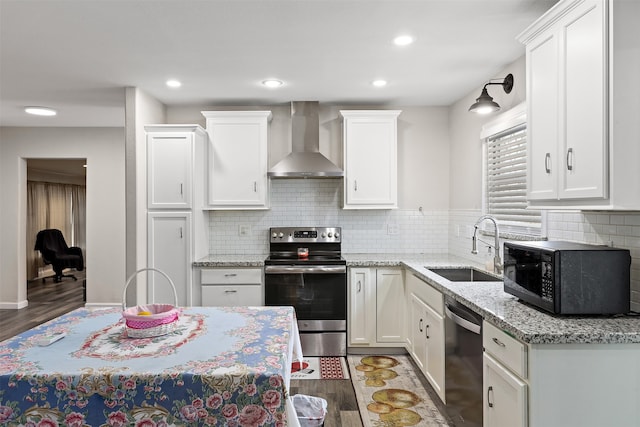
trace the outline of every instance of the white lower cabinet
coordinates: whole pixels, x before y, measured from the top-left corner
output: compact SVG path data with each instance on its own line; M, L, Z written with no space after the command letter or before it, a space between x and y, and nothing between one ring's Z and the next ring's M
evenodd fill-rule
M525 380L528 376L528 347L524 344L487 322L483 322L483 345L484 349L483 358L483 427L526 427L528 423L528 386Z
M202 306L263 306L263 290L262 269L258 268L212 268L201 270L201 282Z
M375 320L374 315L376 314L369 308L374 305L375 297L370 282L371 269L366 268L350 268L349 305L349 323L348 332L350 345L363 346L368 346L372 344L371 327Z
M486 353L483 353L483 379L484 387L483 410L483 426L488 427L499 427L503 426L516 427L523 427L527 426L527 384Z
M426 368L427 358L427 343L425 337L425 316L427 305L420 299L411 293L409 303L409 313L408 344L409 342L408 351L420 369L424 372Z
M360 347L402 347L405 337L405 308L403 271L399 269L351 268L349 276L349 323L348 332L349 346Z
M191 226L192 212L149 212L148 217L148 266L160 270L169 276L175 286L178 298L177 305L182 307L191 305L191 263L192 258L191 235ZM155 273L148 276L147 300L159 303L169 303L174 304L174 297L170 286L161 275Z
M376 342L400 345L404 342L405 332L405 311L406 304L404 296L404 282L402 270L394 269L376 269L376 284L375 288L376 302Z
M407 337L407 349L410 354L436 392L444 402L445 399L445 361L444 316L443 295L438 291L413 275L409 274L406 279L410 319Z

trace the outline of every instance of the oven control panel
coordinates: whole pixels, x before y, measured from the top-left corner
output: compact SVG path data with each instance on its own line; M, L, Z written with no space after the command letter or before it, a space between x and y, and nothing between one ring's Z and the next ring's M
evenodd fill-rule
M321 243L325 242L334 243L341 243L341 227L307 227L303 228L293 227L272 227L270 230L270 243Z

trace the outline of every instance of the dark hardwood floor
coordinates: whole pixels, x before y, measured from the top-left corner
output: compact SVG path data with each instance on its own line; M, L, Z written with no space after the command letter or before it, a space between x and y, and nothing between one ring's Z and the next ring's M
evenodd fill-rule
M324 427L362 427L363 425L359 412L354 389L351 380L291 380L290 395L301 394L324 398L327 402L327 415L325 418Z
M0 342L77 308L84 306L84 291L83 284L86 276L84 272L75 272L74 275L78 278L77 282L70 278L65 278L59 283L54 283L52 278L47 278L44 283L41 279L32 281L27 284L27 293L28 307L18 310L0 310Z

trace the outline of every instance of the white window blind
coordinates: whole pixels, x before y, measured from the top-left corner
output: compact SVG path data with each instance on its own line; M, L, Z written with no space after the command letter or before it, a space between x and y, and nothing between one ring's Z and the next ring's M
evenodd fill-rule
M509 129L490 136L486 138L486 174L485 207L486 213L494 216L498 221L502 231L508 233L541 236L541 210L527 209L526 191L527 143L527 133L526 124L521 124Z

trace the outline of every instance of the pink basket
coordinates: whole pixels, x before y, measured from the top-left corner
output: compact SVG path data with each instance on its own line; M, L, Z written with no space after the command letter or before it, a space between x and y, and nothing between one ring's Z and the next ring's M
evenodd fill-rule
M172 305L166 304L152 304L150 305L145 305L132 307L124 310L123 314L127 327L138 329L143 329L150 328L170 323L177 320L179 316L179 310ZM145 311L152 313L151 315L139 315L138 313L142 312Z
M148 338L163 335L171 332L175 329L179 316L180 310L174 306L177 305L177 293L174 284L166 274L159 270L151 268L144 268L137 271L128 279L123 292L123 317L125 321L127 336L131 338ZM126 295L127 289L131 282L138 273L144 271L156 271L166 278L173 290L175 305L167 304L154 304L142 305L126 308ZM145 311L152 314L147 315L140 315L139 313Z

